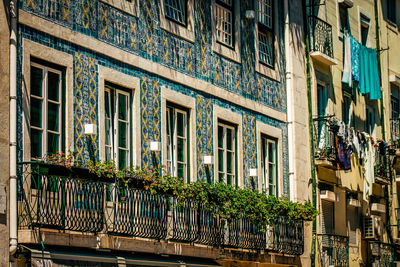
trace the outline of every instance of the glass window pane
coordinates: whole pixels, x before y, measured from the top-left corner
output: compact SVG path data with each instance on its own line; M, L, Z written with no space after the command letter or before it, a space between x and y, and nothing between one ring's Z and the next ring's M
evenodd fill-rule
M185 172L185 164L182 164L178 163L177 166L178 164L177 176L180 178L184 178L186 177Z
M48 129L54 131L59 131L59 105L57 104L52 103L48 102Z
M110 93L107 91L105 91L105 117L107 118L111 118L111 114L110 97Z
M218 150L218 171L223 172L224 172L224 151L222 150Z
M112 152L111 147L105 147L105 157L106 161L110 162L113 161Z
M42 131L33 129L31 129L31 157L34 158L41 158L42 156Z
M223 128L222 126L218 126L218 147L220 148L224 148L224 144L223 140L224 140L223 132Z
M119 141L118 146L124 148L128 148L128 137L127 133L128 129L128 124L120 121L118 124L119 125L118 128Z
M275 165L273 164L269 164L269 184L275 184L274 178L275 176L275 167L274 169Z
M234 134L232 129L227 128L226 131L227 137L226 135L227 143L227 149L229 150L233 150L233 140L234 142L233 134Z
M31 81L30 79L31 85L31 94L33 95L42 97L42 84L43 74L43 70L32 66L31 69Z
M274 63L274 56L273 41L273 37L272 32L268 31L262 32L264 31L259 30L258 39L259 37L259 60L264 63L272 66Z
M273 12L272 7L272 1L274 0L257 0L258 2L258 21L264 25L272 29L273 22L272 17Z
M31 108L30 112L31 118L31 125L34 126L38 127L42 127L42 102L44 101L35 98L31 98Z
M60 75L49 71L48 74L48 99L56 101L59 101L59 89Z
M122 94L118 94L118 118L121 120L125 120L125 122L128 118L127 103L127 96Z
M110 119L106 119L105 122L105 136L106 134L105 143L106 145L110 145L112 144L111 142L112 136L111 121Z
M218 180L220 182L224 182L224 173L219 173Z
M118 164L119 162L118 166L120 170L126 168L127 166L127 151L120 149L119 148L118 155Z
M53 154L59 152L59 141L60 135L58 134L48 133L47 148L47 153L49 154Z
M231 10L229 10L219 5L216 5L215 16L217 17L215 18L216 24L216 33L217 41L221 42L229 46L232 46L232 39L233 33L232 26L232 14Z
M233 185L233 181L234 177L233 175L227 175L227 184L229 185Z
M177 114L177 135L181 137L185 137L186 136L185 133L185 115L179 112Z
M270 162L274 163L275 161L274 154L275 150L275 146L274 143L270 142L268 144L268 154L269 162Z
M232 152L227 152L227 165L226 163L227 167L227 173L231 173L231 174L233 173L234 165L234 153Z
M178 138L177 141L177 160L181 162L185 162L186 161L185 158L185 143L186 143L184 139Z

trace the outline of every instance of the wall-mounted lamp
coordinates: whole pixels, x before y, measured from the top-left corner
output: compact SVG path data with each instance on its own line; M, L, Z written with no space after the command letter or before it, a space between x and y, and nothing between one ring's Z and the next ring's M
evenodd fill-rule
M255 11L253 10L246 10L245 13L245 18L248 19L254 19L255 17Z
M96 135L97 133L97 125L95 124L85 124L84 127L84 131L85 135Z
M213 156L211 155L204 155L203 158L203 163L207 165L212 165L213 163Z
M249 176L252 177L257 177L257 168L250 168L249 171Z
M157 141L151 141L150 144L150 151L154 152L158 152L161 151L161 143Z

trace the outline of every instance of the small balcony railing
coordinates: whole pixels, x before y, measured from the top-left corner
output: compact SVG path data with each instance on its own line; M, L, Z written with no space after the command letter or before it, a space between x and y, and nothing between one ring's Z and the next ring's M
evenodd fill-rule
M392 144L395 145L396 148L400 148L400 118L395 118L397 119L391 119L391 136Z
M349 266L349 239L347 236L343 236L331 234L320 234L318 236L320 244L321 252L320 251L321 259L321 266L327 267L330 266L341 267L345 267Z
M390 151L389 147L386 143L382 142L378 142L377 145L375 159L375 177L377 182L386 183L390 183L391 179L390 170L391 172L390 157Z
M310 42L310 46L311 52L320 52L332 58L333 58L333 52L332 31L332 27L331 25L315 16L310 16L308 22L309 20Z
M314 146L315 158L321 160L336 161L335 135L330 122L329 117L319 117L314 119L313 124L314 122Z
M372 265L383 267L392 267L394 263L394 247L390 244L384 243L377 241L370 241L369 244L370 253L369 254L369 263Z
M135 184L128 187L124 184L114 183L94 177L85 169L75 169L69 170L61 166L57 166L40 163L25 163L20 165L19 171L18 196L18 224L20 228L50 228L83 232L102 233L159 240L168 240L177 242L196 243L218 248L227 247L257 250L266 250L294 255L302 255L304 246L304 229L303 220L291 224L284 218L279 218L275 225L268 227L264 231L244 218L234 220L227 222L216 216L217 212L213 212L202 207L189 200L178 206L176 198L165 195L152 194L141 187L140 178Z

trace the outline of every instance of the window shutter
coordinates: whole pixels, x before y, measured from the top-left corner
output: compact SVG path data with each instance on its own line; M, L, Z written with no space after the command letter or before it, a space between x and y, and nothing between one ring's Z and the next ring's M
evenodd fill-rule
M375 238L374 223L374 219L371 217L364 217L364 228L363 230L365 239L366 238Z
M322 209L321 216L321 233L324 234L333 234L334 232L334 203L329 201L321 200L321 211Z
M347 227L349 239L349 243L352 244L356 244L357 242L357 228L359 227L358 222L358 210L356 207L348 206L347 207Z

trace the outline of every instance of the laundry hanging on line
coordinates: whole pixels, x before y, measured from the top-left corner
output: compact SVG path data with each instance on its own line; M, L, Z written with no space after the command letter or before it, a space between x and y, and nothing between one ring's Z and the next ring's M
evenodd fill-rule
M351 88L354 81L358 82L358 87L362 95L369 94L369 99L374 100L381 99L381 91L379 77L377 57L376 49L368 48L358 42L347 32L344 36L344 67L342 79L342 82L348 84Z

